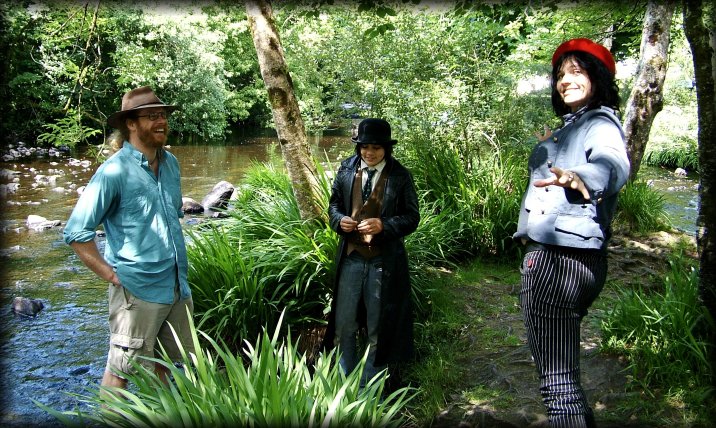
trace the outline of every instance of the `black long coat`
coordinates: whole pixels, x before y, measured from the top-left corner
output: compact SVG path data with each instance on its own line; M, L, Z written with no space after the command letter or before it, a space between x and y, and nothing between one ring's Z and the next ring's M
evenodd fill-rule
M375 365L381 365L405 361L412 358L414 352L413 335L413 311L407 254L404 245L404 237L417 229L420 219L417 196L412 176L409 171L390 155L386 160L389 172L382 204L381 217L383 224L382 240L383 274L381 297L381 314ZM333 289L333 301L328 326L324 340L324 347L328 349L332 348L335 335L335 299L343 260L346 255L346 233L341 230L340 221L342 217L351 213L352 190L355 175L360 165L360 157L355 155L342 162L332 186L332 192L329 204L329 219L331 228L341 236L336 260L337 271ZM359 318L359 324L364 325L365 321Z

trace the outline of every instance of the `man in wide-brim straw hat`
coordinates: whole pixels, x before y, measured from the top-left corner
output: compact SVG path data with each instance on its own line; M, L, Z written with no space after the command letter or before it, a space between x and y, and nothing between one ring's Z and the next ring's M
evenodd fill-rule
M109 284L109 307L110 347L102 386L126 387L126 374L133 371L132 360L153 369L166 380L167 368L141 357L159 357L160 343L172 359L179 360L181 355L170 326L175 330L180 343L187 352L194 352L188 323L194 308L187 280L187 253L179 218L183 216L179 165L176 158L164 148L169 130L167 116L179 107L163 103L147 85L127 92L122 99L121 109L108 117L108 124L118 129L123 146L98 168L81 195L65 227L64 239L74 250L84 264ZM100 254L95 242L96 230L101 223L107 235L104 256Z
M367 118L359 123L356 137L351 138L356 147L355 154L342 162L334 180L329 205L329 225L340 237L337 259L337 271L329 322L324 342L327 349L336 345L341 355L340 364L347 375L354 370L364 353L358 350L356 334L361 325L365 327L367 335L368 356L361 379L361 386L391 365L407 361L413 356L413 315L408 261L403 238L417 229L420 220L417 195L411 173L392 155L396 140L392 138L390 124L383 119ZM393 379L398 374L393 370Z

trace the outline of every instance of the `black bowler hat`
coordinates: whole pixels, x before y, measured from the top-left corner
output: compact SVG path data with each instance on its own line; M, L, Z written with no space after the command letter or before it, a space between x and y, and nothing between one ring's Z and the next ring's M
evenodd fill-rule
M357 136L350 138L354 143L359 144L393 145L397 143L397 140L391 139L391 128L389 123L383 119L371 118L366 118L359 122Z

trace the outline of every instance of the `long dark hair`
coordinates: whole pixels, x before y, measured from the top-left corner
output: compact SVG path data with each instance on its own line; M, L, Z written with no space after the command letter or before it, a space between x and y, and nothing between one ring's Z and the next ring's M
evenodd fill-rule
M614 76L601 61L591 54L583 51L567 51L554 64L551 77L551 97L553 109L556 115L561 116L571 112L571 108L564 103L557 89L557 84L558 76L564 62L572 57L576 62L587 74L591 82L593 90L593 94L590 100L587 108L592 109L604 106L609 107L617 111L619 110L620 102L619 90Z

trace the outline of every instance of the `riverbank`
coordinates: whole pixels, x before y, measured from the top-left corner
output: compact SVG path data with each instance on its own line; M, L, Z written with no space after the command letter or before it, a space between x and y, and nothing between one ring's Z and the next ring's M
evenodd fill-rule
M526 341L525 330L519 308L519 275L517 263L506 263L476 260L456 270L443 275L442 295L436 305L442 316L433 317L427 328L435 328L435 324L443 324L443 342L435 346L435 352L440 355L443 374L440 379L441 385L422 385L429 395L431 389L442 389L446 400L437 410L428 425L437 428L458 427L547 427L545 412L539 394L539 382ZM667 259L674 245L680 240L688 242L688 257L696 257L695 238L687 234L659 232L645 236L616 235L610 245L608 279L604 290L583 322L582 341L582 381L599 427L698 427L693 410L665 397L664 391L645 391L631 381L625 359L600 352L601 336L600 325L617 296L616 287L657 287L669 265ZM422 394L422 399L431 399Z
M52 186L70 189L85 182L93 168L77 167L47 159L30 162L14 165L11 169L19 171L16 192L9 196L4 214L9 221L4 237L3 267L2 302L10 302L12 297L20 295L40 299L45 303L45 309L35 318L23 319L15 317L8 311L0 321L6 338L1 349L3 377L0 387L5 393L2 401L5 421L44 421L48 416L32 403L32 398L62 410L70 410L77 403L68 393L82 393L86 386L95 386L100 378L106 356L107 331L105 317L106 285L98 282L95 276L85 269L61 239L61 227L36 232L23 226L29 214L41 214L50 219L66 219L77 197L74 191L59 192L51 190L41 176L59 175ZM522 343L521 324L514 286L519 283L515 262L501 269L478 261L445 278L450 283L463 284L463 292L452 291L438 298L460 305L459 311L465 320L442 322L444 330L433 336L458 344L450 358L471 356L472 348L479 348L483 359L462 360L449 367L437 365L436 370L448 386L459 385L453 378L470 383L462 389L455 389L450 393L458 396L471 387L469 403L488 394L510 397L508 393L494 392L486 382L475 377L498 363L503 355ZM268 158L269 148L264 143L244 146L179 146L171 149L182 159L182 187L200 198L219 180L227 179L239 183L257 153ZM685 224L694 225L691 200L696 197L690 180L664 173L663 178L655 179L654 186L669 186L668 195L684 195L672 205L681 208L674 216L681 216ZM533 384L524 388L524 398L534 402L533 418L542 411ZM486 265L484 281L469 269ZM447 409L444 401L430 418ZM663 260L654 260L644 265L663 266ZM528 365L520 375L520 380L533 370ZM471 366L475 374L465 373L463 367ZM486 320L496 325L483 324L490 311L496 311ZM511 327L507 332L500 329L501 323ZM505 411L513 411L515 405L508 403ZM633 275L639 281L646 271ZM470 341L461 341L464 334L470 335ZM524 360L527 356L508 358ZM330 159L341 157L334 153ZM351 145L343 141L343 148Z

